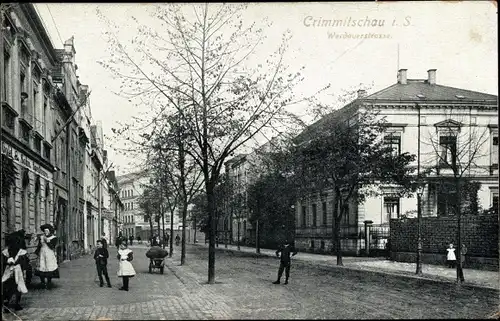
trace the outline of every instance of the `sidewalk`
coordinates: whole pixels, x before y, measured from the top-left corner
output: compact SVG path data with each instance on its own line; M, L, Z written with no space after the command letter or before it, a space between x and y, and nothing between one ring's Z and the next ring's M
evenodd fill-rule
M294 258L298 261L315 263L315 264L338 268L343 268L368 271L393 275L405 276L405 277L429 279L442 282L456 282L456 270L436 265L423 264L422 269L423 275L419 276L415 275L416 267L414 263L397 262L374 257L343 257L344 266L336 266L336 256L332 255L325 255L299 252ZM499 290L500 276L499 272L470 269L464 269L465 285L474 286ZM260 256L275 256L275 250L266 249L260 248ZM224 244L219 244L218 250L223 250L238 251L236 245L227 245L227 250ZM253 247L240 246L240 252L250 253L258 255ZM208 247L208 244L200 243L194 245Z

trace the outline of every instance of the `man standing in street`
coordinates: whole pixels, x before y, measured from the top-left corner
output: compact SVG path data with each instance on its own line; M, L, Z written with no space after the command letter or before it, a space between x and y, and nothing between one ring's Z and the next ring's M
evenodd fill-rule
M288 284L289 275L290 275L291 256L295 256L297 253L297 251L294 246L293 246L289 243L291 242L285 241L285 245L277 250L276 252L276 256L281 258L280 259L280 264L278 272L278 277L277 281L273 282L273 284L280 284L280 280L282 276L283 272L284 269L285 271L285 275L286 279L284 284ZM281 255L280 257L280 253L281 251Z

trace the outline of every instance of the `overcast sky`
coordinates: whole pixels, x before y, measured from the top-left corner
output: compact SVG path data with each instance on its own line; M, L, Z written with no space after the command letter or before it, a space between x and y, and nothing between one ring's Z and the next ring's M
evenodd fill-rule
M372 93L395 83L399 59L399 68L408 68L408 78L426 78L428 69L437 68L437 83L497 95L498 89L497 7L491 2L445 2L312 3L290 4L281 3L251 4L246 17L252 20L266 16L274 23L268 33L269 40L279 42L282 33L289 28L293 36L288 58L292 66L305 66L305 79L299 89L308 95L328 83L332 84L331 92L335 94L362 84L373 84ZM102 121L104 134L110 134L112 127L117 127L116 121L124 121L137 114L135 107L125 99L114 94L120 84L96 62L107 57L107 44L102 34L106 26L97 18L96 8L100 9L107 17L124 28L130 28L130 33L122 35L127 42L133 35L129 17L133 15L139 19L150 19L146 11L151 9L151 4L49 3L37 3L36 6L56 48L62 48L62 42L74 35L79 80L91 88L92 119ZM119 175L124 174L132 167L133 160L117 152L105 141L106 147ZM362 34L371 34L369 39L345 39ZM306 116L306 111L298 110L299 114ZM263 55L267 54L263 47Z

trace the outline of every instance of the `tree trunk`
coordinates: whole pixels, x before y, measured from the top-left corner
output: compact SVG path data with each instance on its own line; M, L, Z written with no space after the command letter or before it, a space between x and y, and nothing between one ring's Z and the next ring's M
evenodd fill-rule
M186 249L186 226L187 206L184 201L182 212L182 229L181 248L181 265L184 265L185 263Z
M160 218L158 215L157 229L158 227L158 236L160 239L161 235L161 229L160 222ZM160 245L159 243L158 246ZM161 243L161 240L160 241Z
M194 239L193 243L196 244L197 242L197 229L196 220L196 216L194 219Z
M462 251L461 228L461 205L460 190L461 192L460 185L460 181L457 177L455 180L456 190L456 201L457 227L457 238L458 246L457 248L458 252L456 256L457 258L457 276L456 280L458 284L464 282L464 278L462 266L462 255L461 251Z
M256 223L256 253L260 253L260 241L259 236L260 238L259 231L259 221L257 218Z
M238 217L237 230L237 249L240 250L240 225L241 225Z
M215 215L214 200L215 202L214 195L214 185L210 182L206 182L207 203L208 217L209 246L208 269L208 284L215 284L215 240L216 224Z
M152 217L153 216L149 215L150 231L151 231L150 236L151 244L152 242L154 231L154 229Z
M172 257L173 249L173 242L174 236L173 231L174 233L173 226L174 214L174 210L171 210L170 217L170 232L169 243L170 241L169 248L169 257Z
M334 209L334 228L335 246L335 250L337 258L337 265L342 266L343 266L342 258L341 245L341 220L343 213L344 215L343 210L341 197L339 192L336 192L335 198Z

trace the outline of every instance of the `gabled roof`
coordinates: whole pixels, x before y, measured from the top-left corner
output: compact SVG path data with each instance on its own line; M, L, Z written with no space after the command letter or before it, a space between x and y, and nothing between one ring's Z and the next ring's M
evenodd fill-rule
M451 119L447 119L447 120L442 121L435 124L434 126L437 127L460 127L464 125L462 123Z
M452 101L456 102L463 101L478 101L497 102L498 97L494 95L468 90L435 84L429 84L426 80L408 79L406 84L397 83L362 99L365 100L392 100L396 101L403 100L428 101L436 100L437 101Z

